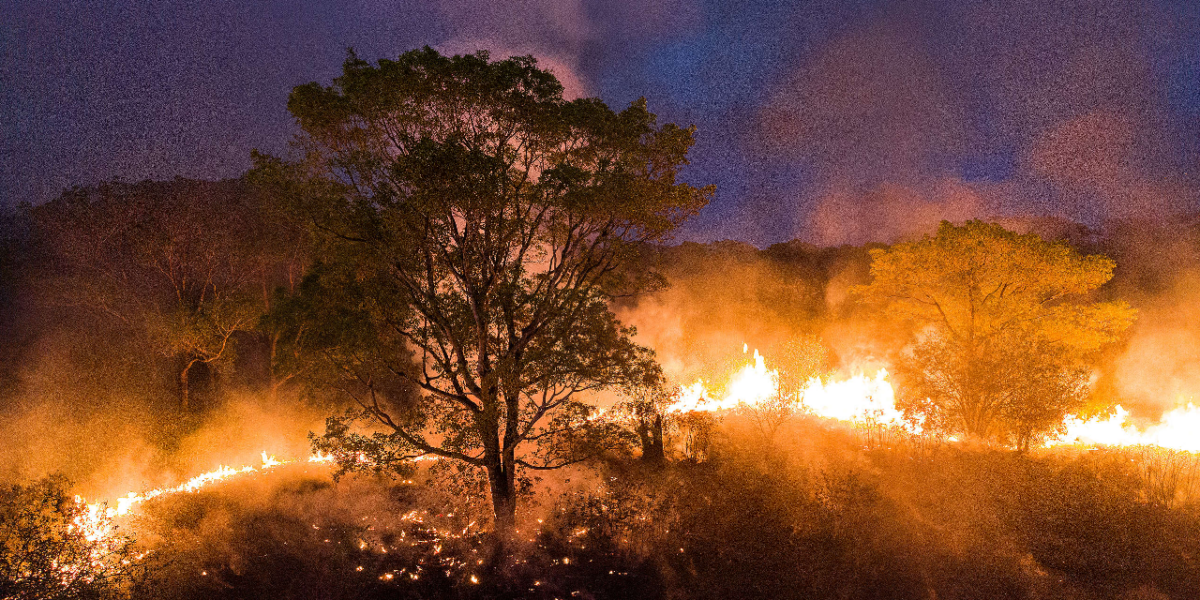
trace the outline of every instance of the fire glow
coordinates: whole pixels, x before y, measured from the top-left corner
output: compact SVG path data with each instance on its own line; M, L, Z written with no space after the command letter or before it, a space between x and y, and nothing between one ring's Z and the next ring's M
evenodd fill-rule
M1159 421L1139 430L1128 411L1119 405L1115 407L1113 414L1104 419L1086 420L1070 417L1065 421L1066 433L1049 445L1074 444L1124 446L1153 446L1190 452L1200 452L1200 438L1196 435L1200 430L1200 407L1189 402L1164 413Z
M213 483L223 481L238 475L264 471L284 465L304 462L311 463L331 463L335 460L331 454L316 454L301 460L279 460L263 451L261 455L262 464L258 466L231 467L222 465L213 470L196 476L176 486L167 488L159 488L143 492L132 492L111 502L106 501L91 503L87 503L80 496L76 496L76 502L86 507L86 512L77 519L74 525L83 531L87 540L92 541L100 540L111 536L114 528L113 518L129 515L137 505L160 496L183 493L194 493Z
M791 404L794 412L851 424L870 424L899 428L918 435L920 430L905 419L895 405L895 392L889 380L887 369L880 368L872 375L859 372L845 379L810 379ZM1153 446L1190 452L1200 452L1200 438L1194 434L1200 430L1200 405L1182 403L1164 414L1159 421L1139 428L1126 409L1118 405L1109 417L1096 419L1083 419L1070 414L1064 422L1065 432L1045 442L1046 447L1069 445L1106 446ZM752 360L730 376L722 394L711 392L702 379L680 388L678 400L667 409L673 413L730 411L742 407L751 408L779 399L779 372L767 367L765 358L755 349Z
M814 377L807 382L796 398L783 398L789 411L847 424L894 427L916 435L922 433L895 407L895 392L885 369L881 368L871 375L861 371L844 379ZM1138 430L1126 409L1117 406L1112 415L1103 419L1085 420L1070 415L1065 422L1065 433L1046 442L1047 447L1077 444L1093 446L1151 446L1200 453L1200 440L1193 433L1200 430L1200 407L1188 403L1165 413L1159 422ZM166 495L197 492L212 484L245 474L265 472L285 465L308 463L334 463L335 456L319 453L304 459L279 460L263 451L261 465L239 467L221 466L172 487L130 493L111 502L87 503L77 495L76 501L86 507L85 514L74 522L90 541L108 539L114 531L113 519L131 514L142 503ZM779 371L767 367L765 358L755 349L752 360L734 372L719 393L710 391L702 379L680 388L677 399L666 411L675 414L698 412L717 413L755 407L780 400ZM602 410L597 419L609 416Z
M844 380L812 378L805 385L798 398L783 400L793 400L797 412L833 420L851 422L870 422L892 426L907 427L900 412L895 406L895 396L886 369L879 369L873 376L860 372ZM779 374L777 370L767 368L764 357L755 349L752 363L745 365L731 376L723 394L717 395L707 389L703 381L697 381L690 385L681 387L678 401L669 408L669 412L716 412L756 406L779 399Z

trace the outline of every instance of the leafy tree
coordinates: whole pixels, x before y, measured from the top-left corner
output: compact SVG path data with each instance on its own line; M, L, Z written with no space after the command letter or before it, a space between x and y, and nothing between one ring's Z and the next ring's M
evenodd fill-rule
M1095 302L1089 295L1111 278L1115 263L1101 255L1081 256L1064 243L1049 243L1032 234L1019 235L994 224L971 220L961 227L944 221L935 236L872 251L871 282L857 291L911 334L911 343L895 365L903 410L929 428L1026 446L1036 437L1059 428L1066 413L1079 409L1086 400L1090 360L1099 348L1113 341L1131 324L1136 313L1123 302Z
M191 376L197 365L213 367L231 364L237 334L251 331L276 285L299 278L304 246L296 231L284 228L239 182L197 182L178 180L172 182L110 183L68 191L54 201L28 209L45 266L52 275L41 279L48 301L82 309L121 324L146 347L176 363L180 405L187 410L191 402Z
M119 534L107 519L87 520L87 508L66 493L64 481L56 476L25 485L11 485L0 488L0 597L17 600L60 600L118 598L141 572L132 540ZM84 529L82 523L90 523L91 527Z
M352 468L360 455L397 469L408 456L435 456L486 471L497 531L505 535L514 524L518 469L553 469L591 455L575 451L604 421L587 418L593 410L582 401L587 392L628 381L646 355L608 308L610 299L646 288L657 280L650 273L628 268L643 243L661 241L706 203L710 192L675 181L692 141L692 130L658 123L641 100L618 114L596 99L564 100L560 83L529 56L491 62L486 53L448 58L426 48L372 65L351 55L330 88L313 83L294 88L288 105L303 131L297 142L306 154L297 164L259 157L259 177L296 201L296 210L322 234L321 264L291 320L300 354L327 362L362 408L348 419L333 418L316 447L340 451ZM387 392L401 381L420 392L414 396ZM377 429L373 435L355 434L356 420Z

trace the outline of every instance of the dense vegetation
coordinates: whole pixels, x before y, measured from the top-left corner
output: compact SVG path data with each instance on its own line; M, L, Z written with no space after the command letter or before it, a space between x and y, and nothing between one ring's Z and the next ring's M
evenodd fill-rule
M706 461L673 460L657 471L634 460L615 459L546 479L534 488L521 530L539 532L514 550L513 563L499 573L455 571L447 577L439 566L467 564L490 551L484 535L469 521L486 516L485 497L439 474L421 474L416 485L362 475L334 483L320 470L231 483L208 493L154 503L137 527L140 543L154 548L149 576L135 592L144 597L382 597L565 596L575 591L595 597L931 597L972 597L1193 598L1200 583L1192 558L1200 520L1191 487L1197 468L1191 456L1154 451L1035 454L944 446L864 449L864 439L809 423L790 423L764 448L752 427L735 421L721 427ZM187 412L178 405L176 363L129 334L135 325L98 319L87 306L49 301L37 253L38 233L27 224L10 232L5 291L25 318L5 321L12 341L5 349L9 452L27 452L35 435L47 435L66 451L57 467L82 480L104 470L107 453L128 443L128 437L70 435L72 429L113 431L114 417L126 422L118 429L162 448L161 463L170 468L173 452L249 390L273 390L266 334L238 334L236 352L227 357ZM865 248L815 248L796 243L761 249L724 243L663 248L654 257L674 286L618 308L634 321L648 305L677 307L687 335L665 339L664 353L690 348L704 361L730 360L718 346L729 330L768 346L807 331L830 332L861 319L861 308L840 299L838 289L867 281L869 261ZM1108 250L1119 259L1115 286L1137 303L1151 308L1178 273ZM19 437L10 427L29 424L25 397L46 390L71 399L71 409ZM240 183L171 182L123 187L151 201L159 194L249 193ZM395 543L434 535L425 525L469 533L442 545ZM43 468L8 456L6 480L26 480ZM316 402L321 412L331 410L326 398L282 400L289 411ZM1180 226L1174 240L1196 239L1190 227ZM421 578L394 575L424 564ZM1115 233L1102 248L1120 248L1124 241ZM705 285L719 277L747 285ZM416 510L424 523L400 520Z

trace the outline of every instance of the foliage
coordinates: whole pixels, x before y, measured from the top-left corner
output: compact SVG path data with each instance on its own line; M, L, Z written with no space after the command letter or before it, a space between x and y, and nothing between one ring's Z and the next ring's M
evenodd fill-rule
M64 480L52 476L27 485L9 485L0 490L0 597L17 600L50 600L97 599L121 596L141 571L131 540L117 533L114 526L106 520L96 523L97 530L109 531L109 535L93 539L79 526L87 515L87 508L66 493Z
M252 330L267 306L271 287L297 277L303 262L303 244L299 242L299 232L279 225L269 209L237 182L177 182L110 183L68 191L55 200L28 210L43 261L41 267L52 274L39 277L46 300L96 313L121 324L152 351L177 361L181 405L189 405L189 375L195 365L229 366L235 352L235 334Z
M709 191L675 182L692 140L692 130L658 124L641 100L618 114L596 99L563 100L561 85L529 57L490 61L486 53L446 58L427 48L372 65L351 55L330 88L308 83L293 90L288 106L303 130L298 144L307 153L298 164L259 157L258 179L274 184L321 233L323 270L316 271L311 290L336 288L320 279L353 282L353 290L332 295L335 304L310 302L300 317L333 317L349 329L298 321L293 338L303 354L319 357L356 384L361 419L383 433L359 438L336 425L322 438L331 445L343 440L384 461L401 455L434 455L487 471L498 529L512 527L518 468L550 469L588 458L579 447L603 438L580 395L628 380L637 363L650 359L608 309L608 301L654 284L652 273L628 268L643 243L659 241L706 203ZM383 399L382 384L395 378L419 389L420 396L400 404ZM331 335L304 335L305 328Z
M1039 436L1058 429L1065 414L1081 407L1086 400L1090 361L1099 349L1115 340L1133 321L1134 311L1122 302L1094 302L1088 295L1111 278L1114 264L1102 256L1081 256L1063 243L1047 243L1033 234L1019 235L992 224L972 220L961 227L943 222L936 236L872 251L871 284L857 288L861 295L909 333L911 343L894 366L905 411L928 428L1027 446Z

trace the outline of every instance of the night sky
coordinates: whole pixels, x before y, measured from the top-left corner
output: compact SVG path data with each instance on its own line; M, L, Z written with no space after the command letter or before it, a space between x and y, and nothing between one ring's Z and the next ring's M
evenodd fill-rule
M1200 208L1200 2L1119 0L954 0L945 2L532 0L524 2L322 0L297 3L270 0L128 1L0 1L0 128L0 202L45 202L67 187L110 179L225 178L245 172L252 147L283 154L295 129L284 104L292 86L314 80L326 83L339 71L348 46L372 61L427 44L449 54L489 49L494 57L530 53L557 73L571 94L599 96L617 110L642 95L661 119L698 127L688 181L718 184L715 201L680 236L692 240L738 239L761 245L796 238L823 244L891 239L939 220L1028 214L1059 216L1096 226L1109 219L1167 216Z

